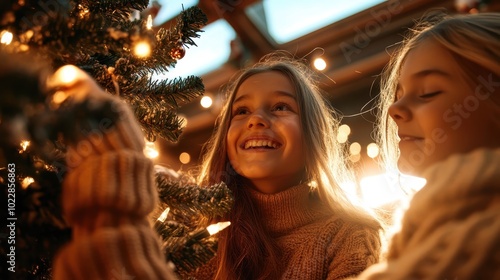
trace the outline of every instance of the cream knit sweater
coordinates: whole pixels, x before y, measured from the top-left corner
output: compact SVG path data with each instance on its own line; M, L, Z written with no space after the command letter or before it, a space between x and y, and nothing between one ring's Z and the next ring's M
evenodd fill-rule
M67 155L67 163L69 171L64 181L62 198L64 215L73 230L72 241L59 251L54 263L54 280L80 279L84 280L111 279L177 279L168 267L165 258L160 249L158 237L148 222L147 216L153 209L157 200L157 194L153 177L153 164L143 153L144 144L143 135L130 110L125 104L105 93L86 75L81 76L80 80L67 90L80 98L88 98L95 102L112 101L121 118L108 129L93 130L77 143L70 143Z
M378 261L380 242L378 232L360 225L346 222L342 218L327 210L311 195L309 186L301 185L276 194L264 194L251 190L251 196L254 202L260 210L262 215L262 221L281 250L283 258L279 263L283 264L275 269L280 271L281 279L296 280L342 279L357 275L370 265ZM193 276L200 280L214 278L217 264L217 258L215 258L205 266L199 269Z
M468 154L455 155L429 168L423 176L428 180L426 186L415 195L402 221L402 229L393 239L388 255L388 261L371 267L357 279L376 280L380 279L401 280L419 279L434 280L500 279L500 149L492 150L480 149Z

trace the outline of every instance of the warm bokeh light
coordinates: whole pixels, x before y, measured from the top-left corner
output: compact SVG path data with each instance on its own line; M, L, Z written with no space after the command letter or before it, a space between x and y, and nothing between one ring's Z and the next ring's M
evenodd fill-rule
M344 124L340 126L339 126L336 138L339 143L343 143L347 142L349 134L351 133L351 130L349 126L345 124Z
M135 55L141 58L143 58L148 57L151 53L151 48L150 44L144 41L140 41L142 42L138 42L134 47L134 51Z
M184 153L181 153L179 157L179 161L184 164L188 164L191 160L190 154L186 152L182 152Z
M56 105L58 105L62 103L68 98L68 94L66 92L62 91L58 91L54 93L52 97L52 102Z
M182 114L178 114L177 116L181 121L180 127L183 128L185 128L187 126L188 122L188 120L186 116Z
M361 155L359 154L352 154L349 156L349 160L351 160L353 162L357 162L361 159Z
M359 155L361 152L361 146L358 142L354 142L350 145L349 150L351 155Z
M21 145L23 151L26 151L27 147L30 145L30 141L24 140L25 141L21 141L20 145Z
M76 66L72 65L65 65L60 68L56 73L57 76L55 78L63 84L68 84L72 83L77 79L78 73L78 69Z
M0 33L0 43L7 45L8 45L12 42L13 38L13 34L10 32L6 30L5 30Z
M212 104L213 103L212 98L208 96L205 96L201 98L200 102L201 106L205 108L209 108Z
M321 71L325 69L327 65L325 60L322 58L316 58L313 63L314 66L317 70Z
M361 179L360 184L362 199L365 205L373 208L401 201L409 200L412 194L421 189L426 183L425 179L417 177L400 175L391 175L384 173L386 174L382 174L366 177Z
M340 133L337 134L337 138L336 138L339 143L344 143L346 142L348 138L348 134L338 132Z
M370 158L374 158L378 156L380 151L380 150L377 144L375 143L371 143L367 145L367 154Z
M21 183L22 188L25 189L31 184L36 181L31 177L25 177Z
M341 133L349 135L351 132L351 128L346 124L342 124L344 125L340 125L338 129L339 133Z
M80 18L84 18L88 16L90 14L90 10L87 8L80 4L78 4L78 7L80 11L79 12L79 16Z

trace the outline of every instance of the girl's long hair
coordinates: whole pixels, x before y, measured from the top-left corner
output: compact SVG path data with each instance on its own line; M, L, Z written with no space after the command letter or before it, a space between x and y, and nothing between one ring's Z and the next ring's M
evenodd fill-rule
M236 201L228 218L233 224L220 234L218 253L220 264L216 279L276 279L280 276L274 274L279 264L280 253L260 222L259 211L253 205L238 174L232 168L227 157L227 133L230 125L232 104L239 86L250 76L264 72L277 71L287 76L295 88L305 147L307 147L305 167L307 177L302 181L313 183L319 198L337 215L348 221L357 222L377 230L380 229L380 223L359 205L355 205L346 195L342 186L353 179L343 148L336 140L337 130L341 117L328 106L315 82L315 73L303 63L282 52L276 52L264 57L260 62L245 70L230 83L227 92L227 100L218 119L213 136L205 147L206 150L199 176L198 184L209 185L224 181L233 192Z
M460 66L465 78L471 85L472 90L477 84L477 77L482 75L486 79L491 73L494 81L498 81L500 74L500 13L485 13L450 16L441 11L431 11L422 18L410 31L393 54L381 77L381 91L378 103L378 120L376 134L382 150L382 159L384 167L390 171L397 172L397 162L399 155L397 135L397 126L388 114L388 109L395 100L396 91L402 65L409 52L427 40L434 40L453 55Z

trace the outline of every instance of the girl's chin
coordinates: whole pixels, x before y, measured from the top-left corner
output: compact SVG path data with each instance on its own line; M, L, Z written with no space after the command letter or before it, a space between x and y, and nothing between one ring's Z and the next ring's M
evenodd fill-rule
M423 173L424 169L429 165L423 162L418 164L416 163L411 164L411 161L405 159L400 157L398 161L398 168L400 172L406 175L415 176L419 177Z

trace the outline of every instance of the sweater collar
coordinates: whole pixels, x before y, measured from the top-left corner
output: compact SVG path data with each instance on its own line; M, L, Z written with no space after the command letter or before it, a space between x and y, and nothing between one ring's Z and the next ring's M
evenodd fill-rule
M267 194L261 193L253 189L249 188L250 197L257 208L262 218L262 222L272 235L277 236L287 233L292 230L311 223L326 213L321 211L321 204L311 190L309 184L302 184L275 194Z

